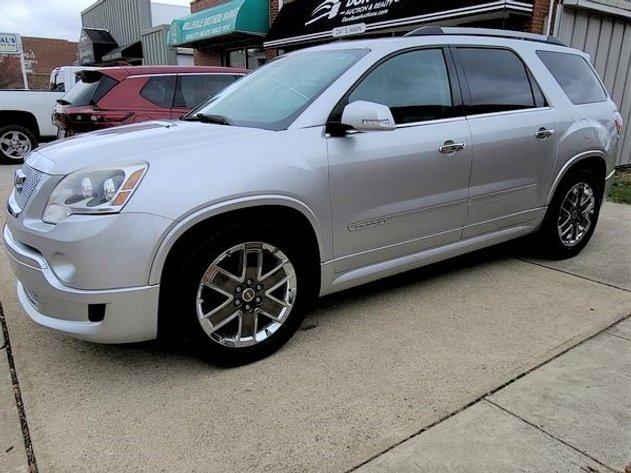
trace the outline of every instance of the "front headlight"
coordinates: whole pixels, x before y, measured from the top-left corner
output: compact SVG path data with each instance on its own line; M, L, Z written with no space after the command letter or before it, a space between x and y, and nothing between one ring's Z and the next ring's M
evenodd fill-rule
M136 163L138 164L103 166L83 169L70 174L61 180L52 192L44 211L42 219L48 223L57 224L69 216L75 214L107 214L119 212L129 200L145 174L148 167L148 163Z

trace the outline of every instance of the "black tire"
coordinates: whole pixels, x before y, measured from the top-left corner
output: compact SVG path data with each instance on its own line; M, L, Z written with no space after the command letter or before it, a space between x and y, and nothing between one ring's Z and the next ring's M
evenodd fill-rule
M25 155L32 150L36 148L38 144L36 135L29 129L25 127L17 125L7 125L0 128L0 164L21 164ZM19 145L8 142L14 137L19 141Z
M159 339L184 343L186 349L192 348L196 355L213 364L223 366L238 366L254 362L270 355L283 346L299 327L304 317L306 304L314 298L317 282L313 280L314 271L309 271L309 259L296 248L296 237L289 232L277 231L270 223L229 224L211 235L199 238L195 243L180 251L166 267L161 289ZM295 275L296 291L292 306L284 322L263 340L252 345L235 347L226 345L230 338L220 342L216 338L226 334L216 335L222 330L229 331L236 322L231 322L210 336L204 329L198 315L198 297L211 300L218 295L214 292L208 294L197 291L211 291L207 287L200 289L202 279L218 258L226 257L227 262L231 256L225 257L226 252L240 245L253 242L267 244L279 250L289 261ZM255 317L259 328L264 327L267 322L274 322L255 310L249 313L245 311L245 291L240 300L235 291L233 302L227 305L226 309L241 311L237 332L241 329L240 320L245 324L245 317ZM268 304L264 287L256 296L261 296ZM238 298L242 303L239 310L234 306ZM244 282L243 288L248 289Z
M576 256L583 250L590 240L597 224L600 212L604 189L604 183L595 177L593 172L586 170L577 170L565 176L559 185L548 209L543 223L537 234L535 240L538 246L538 252L547 258L560 260ZM567 209L573 209L569 202L578 196L582 189L582 198L587 200L583 207L578 208L569 213ZM580 228L586 226L587 220L583 216L582 208L588 209L587 204L593 205L593 212L589 220L589 228ZM562 237L563 229L572 227L569 233ZM573 238L575 226L578 230L576 234L577 238ZM590 191L593 196L593 201L588 195ZM568 222L567 218L574 219Z

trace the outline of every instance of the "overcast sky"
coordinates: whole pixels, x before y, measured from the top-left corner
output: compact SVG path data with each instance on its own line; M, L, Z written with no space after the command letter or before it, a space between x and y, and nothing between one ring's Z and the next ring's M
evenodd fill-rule
M95 0L0 0L0 32L7 33L17 33L23 36L61 38L73 41L78 41L80 33L81 21L80 12L97 1ZM186 6L190 5L190 0L159 0L155 3L166 3Z

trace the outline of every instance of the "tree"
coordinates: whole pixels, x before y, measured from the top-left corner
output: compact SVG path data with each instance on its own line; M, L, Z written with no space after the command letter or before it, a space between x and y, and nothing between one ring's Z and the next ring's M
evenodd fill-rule
M25 86L23 79L20 55L0 55L0 89L13 88L24 88Z

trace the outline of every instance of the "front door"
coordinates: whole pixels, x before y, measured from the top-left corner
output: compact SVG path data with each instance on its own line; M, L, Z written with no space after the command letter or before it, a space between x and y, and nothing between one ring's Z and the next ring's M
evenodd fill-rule
M389 58L368 74L347 96L342 104L363 100L389 106L398 125L395 131L351 132L344 136L331 136L327 138L329 158L336 272L341 272L411 254L460 240L468 206L468 184L471 161L469 129L449 79L454 70L448 67L443 49L409 51Z

